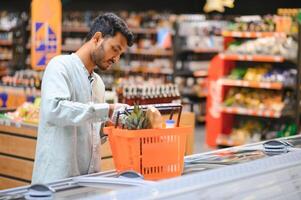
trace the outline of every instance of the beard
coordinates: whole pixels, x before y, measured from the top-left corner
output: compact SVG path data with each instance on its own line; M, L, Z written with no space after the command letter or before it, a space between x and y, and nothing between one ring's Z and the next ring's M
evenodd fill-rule
M100 70L104 71L108 69L111 66L104 60L105 55L104 46L105 41L103 41L99 47L99 48L92 52L91 57L92 60Z

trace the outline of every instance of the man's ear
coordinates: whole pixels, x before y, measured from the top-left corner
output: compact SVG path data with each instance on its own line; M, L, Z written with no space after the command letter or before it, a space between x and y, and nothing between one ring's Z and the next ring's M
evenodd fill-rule
M101 40L103 39L103 34L100 32L96 32L93 36L92 38L93 42L97 43Z

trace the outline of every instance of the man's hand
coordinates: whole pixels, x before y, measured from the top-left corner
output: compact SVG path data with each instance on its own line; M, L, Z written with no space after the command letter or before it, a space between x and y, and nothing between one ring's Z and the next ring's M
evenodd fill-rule
M118 103L116 104L110 104L110 112L108 112L112 114L110 116L109 114L111 121L110 119L111 123L111 124L115 124L116 122L118 112L121 113L125 111L125 109L129 108L130 106L127 104Z

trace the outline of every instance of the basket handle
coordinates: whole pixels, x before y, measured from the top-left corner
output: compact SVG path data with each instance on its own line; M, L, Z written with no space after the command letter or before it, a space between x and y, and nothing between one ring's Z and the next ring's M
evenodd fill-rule
M181 115L182 113L182 105L180 104L170 103L166 103L164 104L155 104L141 105L140 107L145 110L146 109L150 106L154 106L156 108L160 111L170 111L170 115L169 119L172 119L175 109L178 109L178 115L177 122L176 126L179 127ZM117 128L117 126L119 118L120 115L125 114L125 112L121 112L119 111L118 110L115 124L115 128ZM132 105L130 108L126 109L126 111L133 111L134 107Z

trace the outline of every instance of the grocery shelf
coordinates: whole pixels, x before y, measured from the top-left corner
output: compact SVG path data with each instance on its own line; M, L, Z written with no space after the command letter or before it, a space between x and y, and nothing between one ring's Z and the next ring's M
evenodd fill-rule
M221 134L217 137L216 142L216 144L220 146L229 146L227 147L238 146L243 145L243 143L230 139L231 138L227 136L223 136L223 134Z
M246 61L269 62L283 62L285 60L284 57L280 56L266 55L253 55L239 54L221 53L219 55L222 59L226 60L241 61Z
M184 48L180 50L183 52L187 52L202 53L218 53L222 51L218 49L212 49L196 48Z
M194 77L194 73L192 71L188 70L180 70L182 71L178 70L176 72L175 70L174 76L189 77Z
M155 28L141 28L137 27L135 28L130 28L130 29L133 33L140 34L157 34L157 29Z
M186 92L185 93L181 93L181 97L182 96L190 98L196 98L201 99L206 98L208 94L206 93L200 93L188 92L190 93Z
M137 49L133 50L130 50L125 53L136 54L143 55L160 56L171 56L173 55L173 51L172 50L156 49ZM62 51L75 51L79 49L81 47L77 45L62 45Z
M208 72L205 70L200 70L193 72L188 70L184 70L182 71L178 71L173 74L176 76L191 77L199 78L203 77L207 77L208 76Z
M74 26L76 27L68 26L64 26L62 29L63 32L70 32L87 33L89 31L89 27L87 26ZM136 27L138 28L130 28L130 29L133 33L140 34L155 34L157 33L157 29L155 28L142 28Z
M62 32L72 32L87 33L89 31L89 27L87 26L63 26L62 28Z
M197 121L200 122L205 122L206 121L206 117L201 115L200 115L196 117Z
M204 93L199 93L196 95L200 98L206 98L208 95L208 93L206 93L202 92Z
M244 115L257 116L262 117L275 118L279 118L281 117L281 113L282 112L273 110L265 109L251 109L239 107L231 107L221 106L221 112L226 113L233 114Z
M158 49L130 49L128 52L128 53L133 54L145 55L158 56L171 56L173 55L173 51L172 50Z
M37 129L37 124L24 122L20 122L9 119L0 119L0 126L7 126L20 128L24 128Z
M223 31L222 34L222 36L227 37L245 38L256 38L263 37L280 36L286 36L286 33L282 32L259 32L241 31Z
M204 70L199 70L194 72L193 73L194 77L204 77L208 76L208 71Z
M11 60L12 59L12 55L11 57L1 57L0 55L0 60L6 60L4 61Z
M0 40L0 46L11 46L13 43L11 40Z
M62 51L69 52L73 52L78 50L81 46L79 45L62 45Z
M0 28L0 32L10 32L11 30L12 29L8 29L1 27Z
M7 66L11 63L8 61L1 61L0 64L0 66Z
M232 86L246 87L255 88L271 89L280 90L283 88L283 84L280 82L261 82L255 81L239 80L235 80L223 78L218 81L223 85Z
M115 72L130 73L143 73L150 74L165 75L171 75L174 73L168 72L156 71L152 70L148 70L142 69L144 70L138 70L130 69L129 70L130 66L124 66L122 67L120 68L122 69L111 69Z

